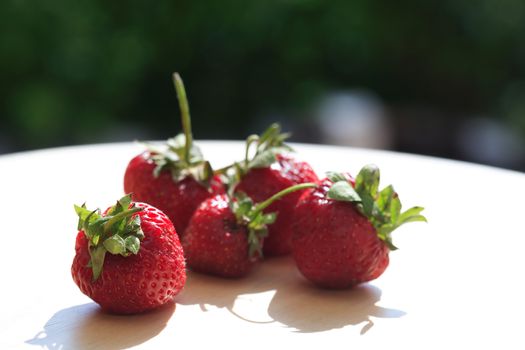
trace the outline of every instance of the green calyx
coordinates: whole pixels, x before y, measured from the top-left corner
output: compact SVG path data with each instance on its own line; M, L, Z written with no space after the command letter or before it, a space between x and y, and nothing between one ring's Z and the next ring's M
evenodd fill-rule
M289 138L290 134L281 132L281 126L277 123L273 123L260 135L252 135L248 137L246 141L245 156L242 166L246 172L250 169L255 168L264 168L269 166L277 160L277 155L281 153L293 151L293 149L285 143L285 140Z
M192 177L203 186L208 187L213 176L213 170L209 161L204 160L203 156L199 148L194 145L191 147L188 160L183 157L186 152L186 138L184 134L180 134L167 140L165 148L163 148L148 144L146 146L150 153L150 157L154 162L156 166L153 172L153 176L158 177L162 171L170 171L173 181L178 182L189 176Z
M304 183L289 187L275 194L261 203L256 204L243 192L236 192L233 198L230 196L230 210L234 213L238 225L244 226L248 229L248 233L249 257L263 256L262 250L263 240L268 234L268 230L267 225L274 223L277 217L277 212L265 213L262 211L277 200L295 191L316 187L315 183Z
M79 217L78 230L83 230L85 235L88 240L88 246L91 259L89 265L92 269L93 273L93 281L97 280L101 273L103 266L106 253L127 257L132 254L138 254L140 247L140 243L145 237L140 225L140 216L134 214L144 209L135 206L131 200L131 195L126 195L117 201L116 205L110 208L106 215L102 215L99 209L92 211L87 209L85 205L79 206L74 206L76 212Z
M229 188L233 188L251 169L268 167L272 164L277 161L277 155L282 153L293 152L293 149L285 143L285 140L290 137L290 133L281 133L281 127L278 123L274 123L267 128L261 135L250 135L246 140L244 159L217 170L215 173L223 176L223 181Z
M245 226L248 230L248 237L249 257L262 256L262 248L263 240L268 234L267 225L274 223L278 214L274 213L270 213L266 214L255 210L256 206L253 202L251 198L247 196L244 192L235 193L235 199L230 201L230 208L236 218L238 225Z
M420 207L413 207L401 213L402 206L398 195L390 184L379 192L380 173L379 169L374 165L366 165L360 171L355 180L355 187L351 185L346 176L340 173L328 173L327 176L333 183L328 192L328 197L335 200L351 202L356 205L361 214L368 218L376 230L379 238L392 250L398 249L392 244L391 232L400 226L406 223L420 221L427 222L426 218L420 214L424 208Z
M146 146L151 154L151 158L155 163L154 176L157 177L163 171L170 171L173 179L176 182L180 181L189 176L192 177L203 186L208 187L213 176L213 170L209 161L205 160L199 148L193 143L193 139L189 107L183 82L178 73L173 73L173 81L178 98L183 132L173 138L167 140L165 147L163 148L148 144Z

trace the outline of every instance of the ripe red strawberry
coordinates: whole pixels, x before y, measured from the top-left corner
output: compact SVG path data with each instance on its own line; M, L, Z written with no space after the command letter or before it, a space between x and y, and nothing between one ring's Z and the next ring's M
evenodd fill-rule
M201 202L214 194L224 192L219 176L213 176L213 171L209 162L204 159L201 152L193 143L189 110L183 83L176 72L173 77L179 101L184 134L179 135L167 141L165 150L159 147L149 146L147 151L134 157L128 164L124 177L124 193L132 193L133 200L149 203L166 213L174 225L179 235L183 234L191 216Z
M247 274L260 256L256 254L249 255L250 247L248 240L248 229L246 225L240 224L230 207L229 200L226 195L222 194L209 198L203 202L195 212L183 237L182 242L188 267L196 271L227 277L241 277ZM255 240L261 240L258 236L254 235Z
M283 142L289 135L280 133L280 128L279 124L273 124L260 136L250 136L247 141L247 149L245 161L237 164L238 182L235 188L235 192L243 192L256 202L263 201L275 193L297 184L318 181L318 178L311 166L307 163L296 159L288 153L292 149ZM275 202L264 211L267 213L274 212L278 214L275 222L268 226L268 233L263 248L264 255L269 256L285 255L291 253L291 222L294 208L302 193L301 191L290 194ZM256 150L252 159L248 159L248 150L255 142Z
M327 179L322 180L317 188L304 194L299 201L295 209L292 244L292 254L299 270L307 279L322 287L333 288L346 288L378 278L385 270L389 263L389 250L397 249L392 243L390 233L404 223L416 221L427 221L420 213L424 209L416 206L401 213L401 204L397 194L391 185L379 192L379 169L369 164L362 169L354 182L347 175L331 173Z
M200 203L214 194L224 192L224 188L218 176L210 177L208 183L200 182L193 176L177 177L175 168L170 165L164 166L160 169L156 161L157 157L164 157L171 151L167 150L161 156L161 152L154 153L147 151L133 158L128 164L124 178L124 191L132 194L134 200L146 202L162 210L172 221L178 234L182 236L192 215Z
M267 226L275 221L276 214L262 212L274 201L294 191L314 186L316 185L310 183L295 186L281 191L263 202L255 205L249 197L239 194L232 200L225 193L205 200L195 212L182 239L183 246L187 263L190 268L196 271L224 277L241 277L249 273L257 261L261 258L263 242L267 234Z
M79 231L76 238L75 255L71 270L73 279L81 291L101 306L105 310L112 313L127 314L138 313L153 309L171 301L182 289L186 281L185 264L182 247L173 225L167 216L159 210L145 203L132 203L129 195L119 200L116 205L107 209L105 213L87 210L85 206L74 206L79 218Z

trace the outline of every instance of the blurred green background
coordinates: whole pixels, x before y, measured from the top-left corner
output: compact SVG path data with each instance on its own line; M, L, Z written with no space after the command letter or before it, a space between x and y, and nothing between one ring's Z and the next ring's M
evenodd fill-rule
M259 132L272 121L278 121L294 134L293 141L372 147L461 159L525 171L525 2L521 0L453 0L431 1L344 0L190 1L64 1L3 0L0 4L0 153L64 145L140 139L165 139L179 132L178 107L170 76L173 71L180 72L185 82L192 112L195 138L204 139L243 139L248 133Z

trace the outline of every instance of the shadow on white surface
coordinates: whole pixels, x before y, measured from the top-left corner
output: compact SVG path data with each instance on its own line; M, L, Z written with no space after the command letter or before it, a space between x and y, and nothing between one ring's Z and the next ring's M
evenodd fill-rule
M75 306L61 310L54 314L37 334L31 339L26 341L27 344L38 346L43 349L59 349L63 350L72 349L100 348L109 349L123 349L135 346L143 343L160 333L165 327L168 321L175 310L175 303L171 302L156 310L143 314L122 316L105 313L96 304L91 303Z
M264 261L249 276L239 279L226 279L210 276L189 271L187 283L183 292L177 300L182 305L198 305L203 312L213 311L214 308L226 309L232 315L247 322L256 323L281 323L296 332L313 333L351 326L361 327L360 333L365 334L373 325L373 318L398 318L405 315L405 311L377 306L381 298L381 290L370 284L365 284L349 290L330 290L318 288L305 280L299 273L290 257L283 258L271 258Z
M257 266L248 277L230 279L212 276L191 271L187 271L187 281L183 291L177 298L178 303L184 305L198 305L203 312L209 311L215 308L225 308L234 315L249 322L260 323L256 319L245 318L234 311L234 306L236 301L239 296L244 295L256 294L270 291L275 288L275 283L261 276L261 270L265 270L263 266ZM266 323L266 321L262 321L261 323Z
M396 309L386 308L376 305L381 299L381 290L370 284L364 284L349 290L329 290L317 288L304 280L299 280L277 290L268 308L268 313L274 320L293 328L297 331L306 333L319 332L350 326L361 327L360 334L364 334L372 328L374 318L398 318L404 316L406 312Z

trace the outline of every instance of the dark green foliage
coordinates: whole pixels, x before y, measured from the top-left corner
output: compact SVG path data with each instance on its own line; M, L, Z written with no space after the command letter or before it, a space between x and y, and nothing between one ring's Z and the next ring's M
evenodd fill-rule
M179 71L186 81L194 122L199 138L241 138L253 129L252 119L273 111L307 110L319 95L329 89L363 86L376 92L390 105L428 105L451 111L488 112L504 116L525 129L521 111L525 111L525 43L525 3L520 0L455 0L433 1L338 0L236 1L123 1L5 0L0 2L0 133L10 136L15 147L29 148L123 138L151 136L164 139L180 131L170 80L171 71ZM126 134L116 132L124 122L134 128Z

